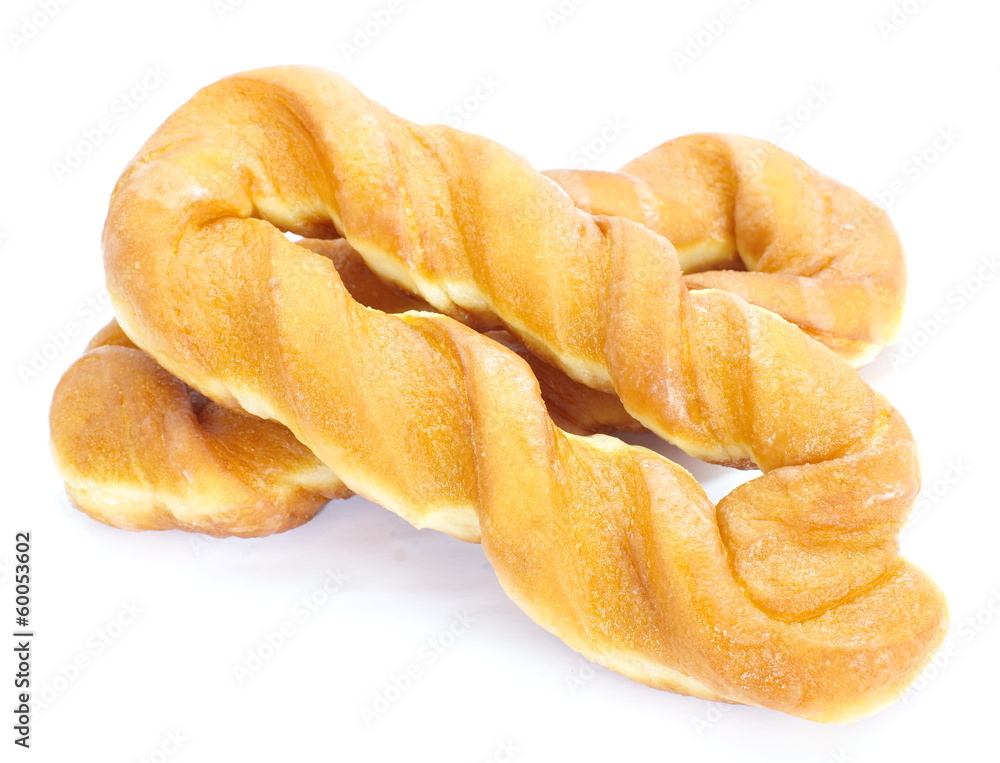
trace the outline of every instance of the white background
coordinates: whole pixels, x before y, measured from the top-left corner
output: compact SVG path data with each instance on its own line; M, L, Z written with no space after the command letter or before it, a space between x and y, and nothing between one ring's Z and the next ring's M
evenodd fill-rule
M378 761L919 761L961 756L998 760L996 725L1000 604L997 486L996 268L1000 113L997 102L999 5L986 0L671 2L567 2L405 0L368 42L357 35L386 2L141 2L6 0L0 21L0 252L4 265L4 466L0 542L0 615L4 760L68 761L217 760ZM226 74L265 65L300 62L338 70L396 113L418 121L457 121L524 154L539 168L579 167L609 118L625 125L589 166L610 170L666 139L694 131L733 131L769 138L887 205L908 251L911 287L902 339L862 373L906 415L922 447L925 493L903 539L904 552L933 575L949 597L953 620L948 649L903 701L872 718L844 726L824 726L758 709L722 706L652 690L602 669L592 674L579 656L524 617L502 593L479 547L411 527L361 498L329 505L312 523L279 537L207 542L181 532L134 534L102 526L70 508L49 458L46 416L53 385L90 336L112 316L102 299L100 232L111 186L130 157L161 121L200 87ZM33 712L32 750L13 749L12 560L15 530L33 533L34 692L53 701ZM287 621L295 632L242 685L234 671ZM421 675L371 724L361 714L413 664ZM684 460L717 499L743 476ZM304 622L300 600L321 589L331 570L347 578ZM106 118L112 126L68 173L57 165ZM475 621L455 639L443 635L464 612ZM72 321L81 327L65 348L50 346ZM23 372L37 352L49 355L34 376ZM481 76L499 84L474 103ZM430 641L451 645L430 664ZM470 115L455 109L472 95Z

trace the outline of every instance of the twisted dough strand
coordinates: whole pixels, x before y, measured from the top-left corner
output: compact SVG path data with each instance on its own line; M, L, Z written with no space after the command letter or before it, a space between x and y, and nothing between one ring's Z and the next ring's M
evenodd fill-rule
M919 604L929 583L904 562L869 596L800 624L773 618L752 606L726 566L709 504L688 474L659 456L608 438L581 439L566 435L555 455L534 449L513 465L503 450L500 472L511 476L510 482L492 481L484 505L494 506L483 536L502 539L503 547L488 549L506 589L527 613L589 657L650 685L706 698L761 704L819 720L844 720L876 708L902 690L923 658L923 643L935 637L934 624ZM243 509L234 518L226 511L235 494L230 481L199 478L217 471L241 476L280 468L283 485L319 492L319 501L345 495L343 484L317 461L284 428L202 401L196 404L113 326L94 339L88 352L64 377L53 408L57 452L129 455L124 474L145 473L161 488L151 499L171 490L170 479L180 480L182 500L167 503L179 525L205 530L203 515L215 523L247 520ZM500 363L489 365L484 376L499 388L531 382L512 355L497 346ZM57 434L87 430L69 418L80 411L91 417L90 432L100 441L69 443ZM499 410L499 430L481 435L492 444L506 440L511 426ZM124 499L139 527L150 520L146 504L130 505ZM523 420L523 399L517 400L514 422ZM267 494L275 488L264 481L251 488ZM496 371L510 364L516 378ZM146 424L138 430L124 422L128 419ZM268 510L268 517L280 515L280 504ZM71 389L90 395L84 403ZM768 685L763 700L757 683ZM109 474L113 486L123 475ZM591 491L572 490L583 482Z
M105 242L109 286L125 331L172 372L220 402L287 423L303 416L276 412L259 370L280 361L260 343L243 339L275 330L264 291L251 293L250 267L282 252L293 264L287 277L309 278L312 261L254 214L303 236L339 230L379 275L481 330L505 326L531 350L583 384L617 395L631 415L660 436L703 460L760 467L767 474L738 488L719 504L720 529L741 580L762 607L803 615L815 613L879 579L897 560L895 535L918 486L912 439L898 415L851 370L788 323L725 292L686 290L673 249L665 240L627 219L587 215L519 158L491 141L443 127L419 127L391 115L342 81L294 69L227 79L199 94L162 126L121 182L112 201ZM303 317L277 332L283 346L303 340ZM209 281L197 289L179 288L197 269ZM237 314L203 294L224 294L240 308ZM164 251L162 237L179 231L173 252ZM773 573L776 562L796 568L796 575ZM424 368L411 368L416 387L428 376ZM232 260L233 249L247 252L246 262ZM341 468L316 451L348 483ZM155 266L174 271L156 279ZM414 466L427 459L415 451Z
M592 213L625 216L665 236L677 249L689 289L719 288L738 294L751 303L775 311L857 366L866 363L897 334L901 320L906 280L903 253L892 223L883 209L854 190L818 172L794 156L768 142L736 135L694 134L666 142L626 165L618 173L564 170L545 173L569 193L578 206Z
M116 188L105 233L106 266L116 311L128 335L172 373L216 400L283 423L351 488L414 522L482 542L506 590L534 618L591 658L655 686L769 707L820 720L841 720L872 711L902 692L943 634L944 604L932 582L896 555L895 534L917 486L912 440L899 416L843 362L775 315L718 290L687 293L673 249L663 238L627 220L589 216L508 151L485 140L440 127L420 128L394 117L333 76L287 68L248 73L208 87L167 121L131 165ZM727 463L751 461L769 472L712 507L688 473L655 454L606 437L578 438L553 426L528 366L516 354L444 316L419 313L388 316L351 300L330 262L288 241L277 228L305 235L343 234L381 276L479 328L505 327L575 379L616 395L642 423L693 454Z
M113 321L91 340L84 355L65 372L56 389L50 413L53 452L73 504L97 520L123 529L182 529L220 536L259 536L287 530L309 520L327 501L352 495L342 481L279 423L260 419L207 400L161 368L151 357L137 348Z
M73 504L101 522L125 529L180 529L218 536L254 537L288 530L310 520L327 501L352 495L341 480L282 425L216 404L171 375L132 343L114 320L91 340L82 358L66 370L55 391L50 416L53 450ZM564 429L587 434L624 423L638 428L615 397L581 386L529 354L506 332L487 334L520 354L531 366L540 383L548 410ZM302 240L298 243L330 259L351 296L360 303L390 313L431 309L426 304L394 292L379 281L345 240Z

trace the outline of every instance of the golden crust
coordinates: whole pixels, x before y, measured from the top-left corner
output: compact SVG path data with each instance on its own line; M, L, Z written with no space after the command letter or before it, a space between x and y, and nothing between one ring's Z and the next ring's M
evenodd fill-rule
M252 537L286 530L308 521L328 500L351 495L340 479L280 424L251 417L206 400L158 366L154 360L138 349L113 322L92 340L85 354L66 371L55 392L50 413L53 452L71 499L76 506L99 521L126 529L182 529L220 536Z
M563 187L580 207L594 214L619 215L640 223L668 238L677 250L687 286L692 289L722 288L784 317L857 366L865 364L898 334L907 282L903 252L892 223L883 209L857 192L822 174L787 152L766 141L736 135L694 134L663 143L616 172L562 170L545 173Z
M673 248L664 238L626 219L586 214L519 158L494 143L444 127L417 127L374 105L341 79L315 70L284 67L237 75L204 89L161 127L126 171L114 192L104 238L109 290L126 334L170 372L221 404L281 422L351 489L382 504L414 523L482 542L504 588L530 616L590 658L659 688L766 707L817 720L847 720L872 712L903 693L943 637L947 614L941 593L924 574L897 556L896 535L919 485L912 438L901 417L840 358L776 315L716 289L688 292ZM689 473L655 453L600 435L579 438L554 426L530 367L518 354L447 316L486 330L505 328L526 347L580 383L618 397L632 417L693 455L726 463L753 462L765 472L713 506ZM389 315L354 300L331 263L280 234L330 236L336 228L382 279L440 310ZM76 398L69 413L53 410L54 424L89 405ZM59 464L64 473L80 452L73 448Z
M596 390L574 381L554 366L531 354L518 339L505 330L492 330L485 334L517 353L528 363L538 380L549 414L560 428L575 434L584 434L646 431L642 425L627 413L617 396ZM336 268L344 286L355 300L364 305L388 313L396 313L414 310L435 312L432 307L415 297L402 294L381 280L368 268L363 259L344 239L301 239L299 244L330 259Z

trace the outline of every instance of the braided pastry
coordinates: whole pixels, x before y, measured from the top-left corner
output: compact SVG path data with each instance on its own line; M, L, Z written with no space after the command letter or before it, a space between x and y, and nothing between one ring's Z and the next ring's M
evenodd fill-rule
M50 417L54 455L73 504L94 518L120 528L136 530L181 528L219 536L259 536L290 529L310 519L327 501L352 495L342 481L279 423L253 417L211 402L162 369L150 356L138 349L114 322L93 337L84 355L66 371L55 391Z
M768 142L738 135L689 135L663 144L626 165L619 173L565 170L545 173L563 187L580 207L595 214L619 215L641 223L669 239L677 249L686 284L693 289L721 288L738 294L750 302L780 314L857 366L864 364L895 337L901 321L905 287L905 263L897 235L885 210L855 191L817 172L799 159Z
M219 536L253 537L284 531L308 521L327 501L352 495L341 480L282 425L218 405L165 371L148 355L137 348L114 321L92 338L83 356L65 372L54 393L50 417L54 452L73 504L97 520L125 529L181 529ZM539 380L549 413L562 428L579 433L641 426L627 415L616 397L584 387L530 355L508 332L496 331L487 334L522 355ZM302 240L298 243L330 259L351 296L363 305L394 313L430 308L423 302L395 293L375 277L345 240Z
M899 415L837 356L776 315L720 290L687 292L674 250L664 238L627 219L589 215L514 155L492 142L443 127L419 127L393 116L335 76L308 69L278 68L234 76L203 90L162 125L125 172L113 195L104 241L110 293L125 333L167 370L220 404L280 422L347 486L412 522L482 543L506 591L531 617L590 658L654 687L773 708L816 720L845 720L871 712L901 694L943 636L944 601L930 579L898 556L895 537L918 486L913 439ZM689 473L655 453L604 436L578 437L552 424L529 366L517 354L448 316L482 330L505 328L529 349L587 387L618 396L631 415L664 438L705 460L760 467L765 473L712 506ZM331 261L287 240L281 229L307 236L343 235L380 277L440 310L390 315L361 305L349 295ZM320 495L337 490L285 452L290 474L306 474ZM57 458L65 475L81 457L56 439ZM87 408L88 400L69 394L67 407ZM53 408L54 428L71 412ZM180 395L171 405L194 413Z

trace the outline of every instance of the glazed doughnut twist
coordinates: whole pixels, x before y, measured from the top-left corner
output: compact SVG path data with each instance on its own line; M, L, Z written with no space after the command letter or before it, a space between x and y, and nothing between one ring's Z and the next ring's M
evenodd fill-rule
M414 524L481 541L506 591L533 618L587 656L647 684L701 696L770 707L817 720L844 720L873 711L903 692L943 636L945 605L933 582L898 556L895 537L918 485L913 439L899 415L839 358L776 315L719 290L687 292L673 248L660 236L629 220L588 215L512 153L489 141L444 127L417 127L374 105L341 79L309 69L279 68L230 77L200 92L161 127L126 171L115 190L105 231L106 268L116 312L128 336L172 373L219 403L282 423L351 489L390 508ZM516 354L446 315L482 329L504 328L577 381L617 396L638 421L695 456L724 463L755 464L766 472L713 506L687 472L652 452L601 436L580 438L553 425L529 366ZM282 229L305 235L343 235L380 277L420 297L445 315L416 312L388 316L351 299L331 261L287 240ZM57 459L70 482L79 454L56 444ZM86 489L115 498L114 477Z
M668 238L677 250L687 286L693 289L721 288L738 294L749 302L776 312L857 366L866 363L896 336L901 321L905 290L905 261L895 229L883 209L857 192L811 168L796 157L765 141L735 135L690 135L661 144L616 172L562 170L545 173L561 185L581 208L596 214L618 215L637 221Z
M329 500L353 495L340 479L283 426L210 401L160 367L150 356L138 349L114 321L91 340L83 356L65 372L56 389L50 415L53 446L73 504L96 519L127 530L180 529L220 536L255 537L288 530L310 520ZM561 428L581 435L625 428L644 431L624 410L617 397L582 386L530 354L508 332L494 331L486 334L516 351L528 362L540 385L550 415ZM423 302L394 292L377 278L344 239L325 240L303 239L297 243L329 258L344 285L358 303L389 313L432 309Z

